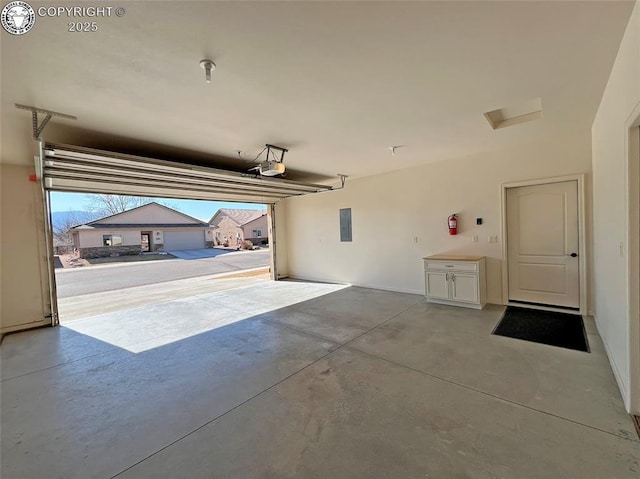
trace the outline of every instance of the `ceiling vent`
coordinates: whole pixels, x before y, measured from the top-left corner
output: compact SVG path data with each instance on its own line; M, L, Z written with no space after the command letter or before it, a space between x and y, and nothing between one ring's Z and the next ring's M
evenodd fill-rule
M542 118L542 98L536 98L523 102L484 113L485 117L493 129L497 129L528 122Z

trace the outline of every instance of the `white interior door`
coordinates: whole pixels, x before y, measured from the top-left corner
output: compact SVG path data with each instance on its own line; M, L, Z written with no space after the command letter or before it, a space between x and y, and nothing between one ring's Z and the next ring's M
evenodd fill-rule
M555 306L580 308L579 237L578 206L578 189L577 180L556 183L512 188L507 189L507 247L509 300Z

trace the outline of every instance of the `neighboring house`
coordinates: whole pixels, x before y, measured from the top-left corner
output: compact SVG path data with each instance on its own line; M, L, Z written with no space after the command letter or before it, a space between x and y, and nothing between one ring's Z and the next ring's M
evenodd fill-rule
M214 245L240 246L244 240L249 240L255 245L268 244L268 231L267 216L265 210L230 209L224 208L218 210L210 220L209 223L213 229L214 241Z
M201 249L213 245L212 229L204 222L154 202L117 214L71 228L73 243L81 258L90 258L139 254L143 252Z

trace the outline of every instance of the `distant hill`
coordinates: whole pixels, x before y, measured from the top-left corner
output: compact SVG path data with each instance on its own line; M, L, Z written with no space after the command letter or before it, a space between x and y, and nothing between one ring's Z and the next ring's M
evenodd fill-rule
M61 212L52 212L52 222L54 231L58 231L66 226L68 227L77 225L92 221L99 218L101 216L85 211L65 211Z

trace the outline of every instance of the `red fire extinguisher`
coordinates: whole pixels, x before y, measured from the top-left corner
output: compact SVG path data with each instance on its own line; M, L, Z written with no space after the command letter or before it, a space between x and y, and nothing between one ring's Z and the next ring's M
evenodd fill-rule
M451 214L448 218L448 222L449 234L452 235L457 235L457 215L455 214Z

